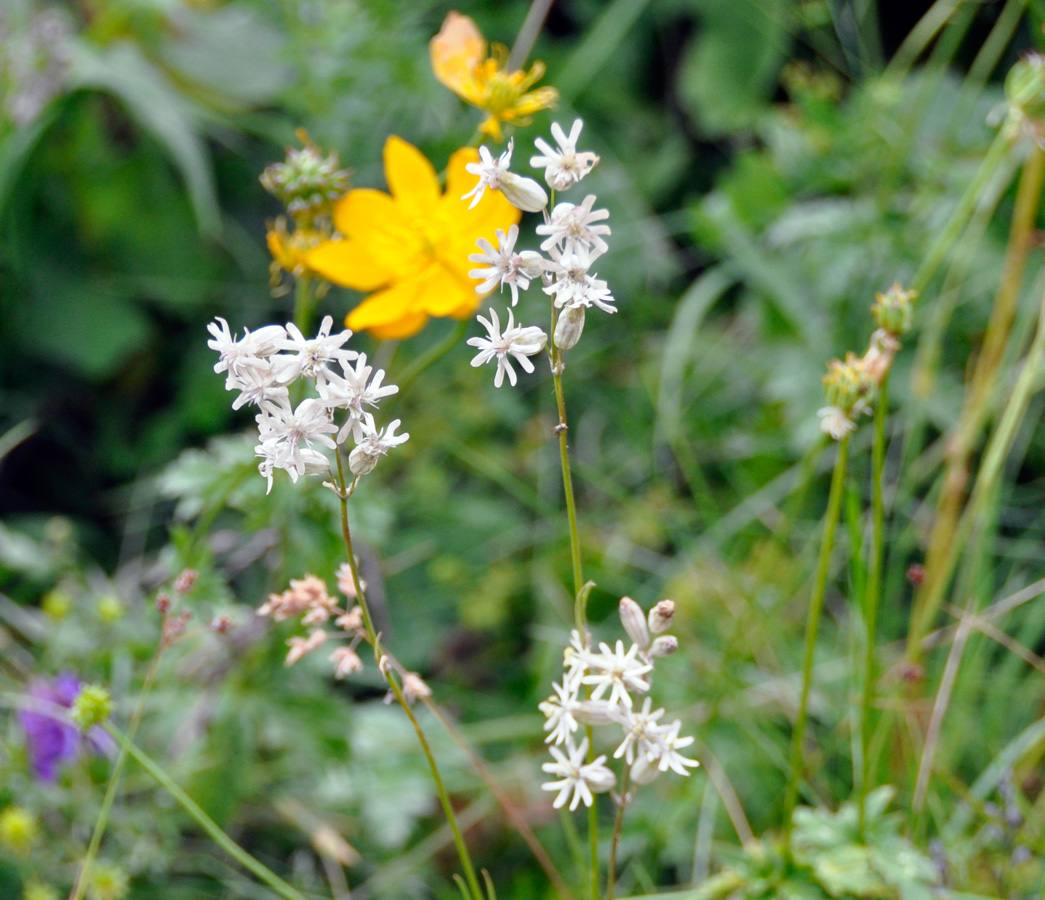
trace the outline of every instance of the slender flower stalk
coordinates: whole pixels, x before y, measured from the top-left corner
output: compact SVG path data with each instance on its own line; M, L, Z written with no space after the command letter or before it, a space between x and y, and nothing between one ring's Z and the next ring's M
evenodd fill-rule
M121 747L121 752L131 757L180 804L218 846L241 865L285 900L306 900L303 895L233 841L195 801L156 763L132 743L129 737L110 724L105 728Z
M865 624L865 647L861 704L859 712L859 737L861 752L861 769L859 773L858 802L858 818L860 834L864 835L866 816L866 800L870 787L871 774L870 745L870 719L874 693L875 671L875 645L878 613L881 593L881 577L884 558L884 514L883 477L886 442L885 420L887 413L889 372L881 381L874 419L874 433L872 447L872 473L871 498L872 542L864 608Z
M621 788L621 793L617 803L617 811L612 835L607 877L607 889L606 896L607 900L614 900L616 881L617 853L621 834L625 809L629 800L628 796L630 768L624 771Z
M362 612L363 623L380 669L395 697L411 722L428 763L446 818L451 830L468 886L476 900L483 900L484 895L481 890L471 858L462 835L430 745L398 681L393 673L393 666L384 664L379 635L375 631L372 617L359 574L352 543L347 507L351 489L346 483L343 463L340 450L336 454L342 535L357 601Z
M127 727L127 743L121 743L119 753L110 775L88 847L78 873L76 881L68 900L82 900L87 889L88 875L96 857L106 828L128 754L128 749L133 741L143 717L147 698L151 690L164 651L168 642L165 636L161 636L144 680L133 712Z
M814 652L826 588L830 559L839 518L844 489L849 437L845 435L839 442L823 529L816 579L807 618L802 670L802 679L798 710L791 743L788 782L785 795L784 814L785 847L789 853L793 814L798 795L798 790L803 768L803 755L802 750L807 722L808 704Z

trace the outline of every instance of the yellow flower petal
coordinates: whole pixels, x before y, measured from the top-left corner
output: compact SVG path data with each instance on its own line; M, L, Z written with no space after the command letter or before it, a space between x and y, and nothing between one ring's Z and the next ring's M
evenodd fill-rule
M437 173L431 163L417 148L394 135L387 139L384 149L384 162L386 179L396 204L410 217L423 213L437 202L440 196L440 191Z
M473 310L477 308L480 298L475 289L475 282L468 279L467 274L443 264L435 264L427 270L425 288L419 297L420 307L426 313L433 316L448 316L455 312L465 308L470 304Z
M475 94L475 72L486 56L487 44L473 20L452 10L446 17L439 33L431 39L429 46L433 72L440 82L470 102Z
M361 242L347 239L338 241L326 241L305 255L305 261L309 268L333 283L363 291L371 291L392 281L392 272L377 261L372 253Z
M421 311L418 307L418 298L426 283L426 278L421 274L399 281L367 297L346 316L346 324L353 330L373 329L379 327L386 328L408 317L414 317Z

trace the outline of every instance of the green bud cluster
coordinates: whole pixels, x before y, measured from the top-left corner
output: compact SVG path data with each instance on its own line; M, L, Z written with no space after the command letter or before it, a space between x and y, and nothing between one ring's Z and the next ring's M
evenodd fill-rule
M907 333L913 325L913 309L912 302L918 295L915 290L905 291L897 282L885 293L876 293L876 300L871 309L872 315L876 325L893 337L899 337Z
M99 685L86 685L80 691L74 701L71 712L71 717L75 725L84 733L94 726L104 724L109 718L113 709L112 701L108 692Z
M350 170L340 168L340 159L335 151L324 156L303 132L298 133L304 145L301 149L287 149L285 162L269 165L264 171L260 179L263 186L286 206L288 214L302 225L320 216L328 214L333 203L344 195L348 189Z
M828 373L823 379L827 403L849 415L858 412L869 404L873 398L877 385L863 364L863 360L850 352L844 361L832 360L828 365Z

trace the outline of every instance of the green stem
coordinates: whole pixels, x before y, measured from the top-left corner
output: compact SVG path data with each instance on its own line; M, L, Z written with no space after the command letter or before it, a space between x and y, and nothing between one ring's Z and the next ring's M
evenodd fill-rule
M568 427L562 381L563 362L561 352L555 349L553 359L553 379L558 415L558 422L555 429L558 439L566 508L568 518L571 559L574 587L575 608L574 615L576 627L583 638L586 632L586 615L580 602L583 580L580 546L577 522L575 498L572 480L568 448Z
M380 649L379 635L375 631L372 618L362 585L353 548L347 513L348 491L340 452L336 451L342 534L357 600L361 609L365 629L374 651L378 666L401 707L412 724L431 771L445 816L450 827L467 882L476 900L485 900L483 894L433 753L421 726L393 673L393 666L383 664L384 653Z
M106 729L121 746L121 752L130 756L179 803L209 836L217 844L231 857L286 900L305 900L304 896L233 841L181 787L174 782L164 770L142 751L132 744L130 738L111 725L106 725Z
M558 439L566 508L568 520L572 570L574 585L574 620L576 628L583 641L587 635L586 606L580 546L575 500L568 449L568 427L562 381L563 363L562 352L557 348L552 348L552 369L558 416L558 422L555 429ZM594 802L588 809L589 823L589 858L592 900L599 900L598 831L598 814ZM587 729L589 744L589 762L595 757L590 725Z
M945 226L930 247L912 280L911 287L920 293L924 291L954 242L958 238L968 219L975 209L981 193L1004 159L1012 144L1012 138L1004 128L994 139L980 166Z
M881 384L875 412L872 457L871 512L872 522L872 545L864 608L865 624L865 646L862 699L859 714L859 734L862 767L859 774L858 807L860 836L865 837L866 802L871 774L869 739L869 724L874 693L875 667L875 643L884 554L884 514L883 477L886 442L885 422L887 415L889 376L887 371Z
M823 530L815 586L807 618L802 671L802 682L797 716L791 742L789 776L785 797L784 817L785 852L790 853L790 843L792 827L792 815L797 802L798 790L802 769L802 750L807 722L808 704L815 646L827 583L830 559L839 518L843 493L849 440L848 435L839 442Z
M415 380L431 366L451 351L460 341L468 326L468 321L460 321L450 335L443 341L435 345L411 364L405 368L401 374L396 377L396 384L400 387L399 396L404 395Z
M606 896L607 900L614 900L616 881L616 867L617 853L622 827L624 813L628 800L628 795L630 767L625 767L622 779L622 784L616 817L612 836L607 876L607 891Z
M296 279L295 290L294 323L303 334L307 336L311 329L311 321L315 299L312 289L312 279L306 276L301 276Z
M128 754L127 747L122 745L109 779L88 847L73 888L69 896L69 900L82 900L86 890L89 871L94 862L109 819ZM162 633L150 667L147 672L133 712L128 724L127 741L133 741L143 717L147 697L151 690L166 643L166 639Z

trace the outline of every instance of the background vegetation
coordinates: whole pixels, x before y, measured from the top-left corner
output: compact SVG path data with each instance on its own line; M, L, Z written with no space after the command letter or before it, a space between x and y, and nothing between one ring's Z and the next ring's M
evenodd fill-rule
M653 786L632 810L621 853L620 895L674 888L687 896L920 897L932 881L959 896L1038 897L1045 871L1041 579L1045 465L1040 396L1030 400L949 602L993 611L990 628L970 627L921 811L912 801L925 732L953 629L916 663L903 656L913 591L934 519L940 475L999 284L1027 140L988 157L1004 111L1002 81L1020 53L1043 45L1041 3L940 1L931 6L819 0L563 0L553 5L535 52L563 99L516 136L519 156L551 122L585 118L585 137L602 158L590 188L611 212L613 247L601 268L621 312L590 324L566 374L592 621L614 637L617 599L676 600L679 644L662 697L696 731L702 769L683 782ZM288 629L254 620L253 607L307 571L330 579L340 560L332 496L279 480L267 501L252 460L251 416L233 413L206 344L205 322L220 314L237 328L287 320L293 299L271 287L264 222L281 212L257 180L302 128L354 170L353 186L382 186L381 145L394 132L442 160L473 133L477 117L433 79L426 47L450 6L433 2L99 0L47 5L17 0L0 13L0 677L5 698L63 670L109 685L125 718L158 641L153 596L186 566L201 573L185 603L193 622L162 662L138 742L244 846L303 890L327 897L342 865L355 897L454 896L452 849L406 719L384 706L377 673L335 685L321 659L282 668ZM363 560L388 637L406 663L422 672L572 881L570 839L539 787L540 701L554 676L573 611L548 373L511 392L474 373L461 344L395 400L411 439L358 500ZM805 621L833 457L816 427L825 359L866 346L873 293L915 276L966 197L975 201L917 304L917 327L895 364L886 472L889 546L880 619L873 780L881 786L872 865L904 873L886 887L870 882L850 800L862 573L841 558L861 545L868 496L870 427L854 435L848 497L816 660L805 819L795 824L806 867L792 879L776 855ZM17 715L0 718L0 808L32 811L36 834L0 845L0 897L16 897L32 876L67 891L95 819L108 771L105 758L83 759L50 784L33 779ZM269 897L209 843L140 770L130 767L103 846L138 898ZM437 727L431 729L474 853L506 897L553 896L542 875L464 758ZM1035 330L1042 284L1040 247L1032 240L1014 322L984 421L992 434ZM415 339L367 348L395 376L452 332L455 323L434 321ZM512 43L529 5L458 3L490 39ZM335 288L320 307L339 319L358 297ZM236 623L225 637L204 627L218 613Z

